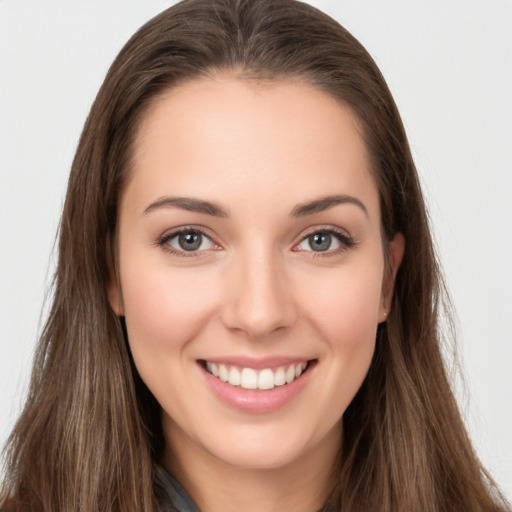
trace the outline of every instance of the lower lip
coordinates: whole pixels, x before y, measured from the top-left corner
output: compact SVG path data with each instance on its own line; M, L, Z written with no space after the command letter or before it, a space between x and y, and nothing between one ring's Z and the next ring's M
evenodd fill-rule
M303 373L291 383L276 387L270 390L248 390L240 387L236 387L222 381L208 372L202 364L199 365L210 388L217 397L225 404L233 408L243 412L258 413L266 413L275 411L283 407L290 402L297 396L307 383L316 365L316 362L310 362L305 372Z

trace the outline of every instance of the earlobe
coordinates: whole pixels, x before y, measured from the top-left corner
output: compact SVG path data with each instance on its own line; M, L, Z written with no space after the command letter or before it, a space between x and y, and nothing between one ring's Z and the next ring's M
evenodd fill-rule
M386 320L389 315L389 310L393 294L395 280L397 273L402 261L405 249L405 239L402 233L397 233L393 239L389 244L389 249L386 269L383 281L381 303L381 308L379 316L379 321L382 322Z
M111 276L108 283L106 288L109 301L110 305L116 316L124 316L124 308L122 298L121 290L118 281L115 276Z
M107 294L110 305L116 316L124 316L124 307L122 297L122 293L119 276L117 270L118 266L116 261L114 243L115 237L108 236L106 247L106 256L109 276L106 285Z
M108 300L112 309L117 316L124 316L123 295L121 291L121 283L119 279L119 275L116 270L117 266L114 260L114 256L115 252L111 244L109 239L107 243L107 251L108 271L109 277L106 285Z

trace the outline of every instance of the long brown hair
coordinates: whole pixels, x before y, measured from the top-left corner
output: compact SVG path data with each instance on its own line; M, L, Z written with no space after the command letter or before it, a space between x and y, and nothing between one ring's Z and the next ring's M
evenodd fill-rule
M345 512L392 511L498 511L508 507L474 454L454 398L443 362L439 318L447 302L431 239L423 197L400 116L382 75L362 45L335 21L311 6L292 0L185 0L152 19L129 40L111 67L87 118L72 167L60 229L59 256L54 285L53 305L37 349L28 399L6 447L6 474L0 504L7 511L148 512L160 509L154 491L154 466L163 450L159 405L139 377L131 359L122 320L110 309L106 288L115 267L115 243L118 199L130 168L134 134L141 116L160 93L181 82L223 70L246 80L275 80L293 78L314 85L348 105L359 119L372 160L374 175L380 191L384 245L399 231L406 239L405 255L397 277L390 318L379 327L374 358L363 385L344 414L343 453L330 500L332 506Z

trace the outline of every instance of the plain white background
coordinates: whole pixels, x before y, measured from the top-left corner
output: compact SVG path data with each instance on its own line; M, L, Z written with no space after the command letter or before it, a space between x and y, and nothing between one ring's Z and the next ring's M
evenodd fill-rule
M386 77L404 119L429 206L437 245L458 314L460 355L464 365L467 389L457 386L462 408L478 453L508 496L512 498L512 388L510 377L512 358L512 200L512 0L483 0L413 2L409 0L317 0L312 3L344 24L371 52ZM45 292L52 275L54 259L51 255L71 160L88 110L112 60L130 35L145 21L172 3L161 0L91 0L84 2L65 0L0 0L0 445L4 442L23 401Z

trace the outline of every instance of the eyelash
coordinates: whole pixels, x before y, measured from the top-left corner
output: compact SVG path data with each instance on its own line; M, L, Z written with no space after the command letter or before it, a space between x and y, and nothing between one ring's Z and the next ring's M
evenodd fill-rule
M304 252L309 252L313 258L323 258L339 254L345 252L356 245L356 241L343 230L339 230L331 226L327 228L317 227L304 235L298 243L294 245L293 249L297 248L311 236L317 234L323 234L332 236L340 243L340 247L334 250L318 251L311 250ZM205 250L195 251L178 250L172 247L169 242L180 235L193 233L198 234L210 240L212 244L220 247L204 229L192 226L185 226L166 234L159 238L156 244L165 251L179 257L187 258L192 257L196 257Z
M356 246L356 241L343 230L330 226L325 228L320 227L316 227L302 237L299 243L293 247L296 248L314 234L320 234L329 235L333 237L340 243L340 247L334 250L320 251L305 251L311 253L310 257L317 258L325 258L341 254Z
M183 234L192 234L190 233L198 234L210 240L212 244L218 246L211 236L203 229L192 226L184 226L162 236L158 240L156 245L160 247L165 251L179 257L187 258L192 257L197 257L202 251L195 251L177 250L169 244L171 240Z

